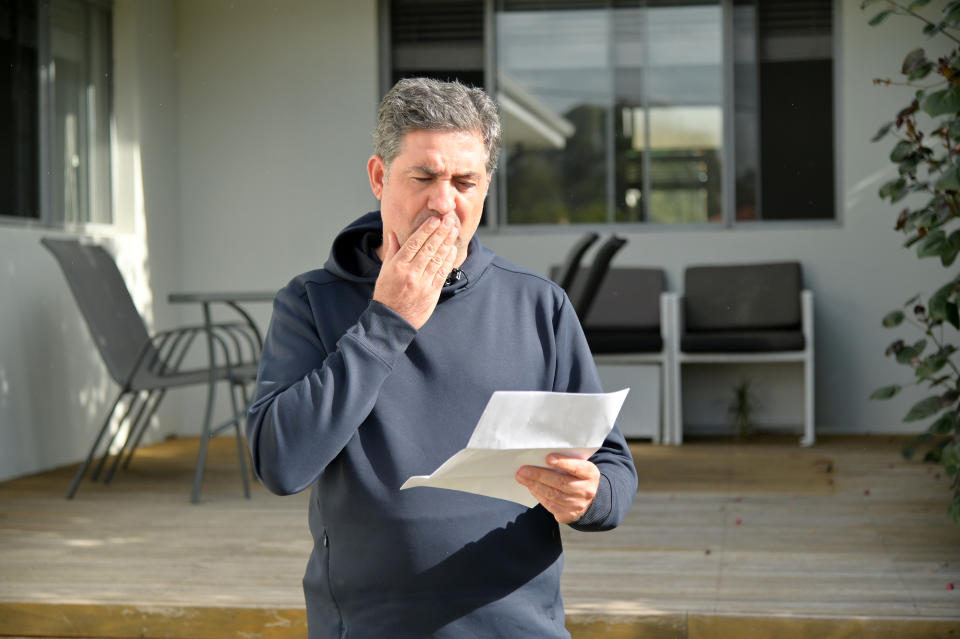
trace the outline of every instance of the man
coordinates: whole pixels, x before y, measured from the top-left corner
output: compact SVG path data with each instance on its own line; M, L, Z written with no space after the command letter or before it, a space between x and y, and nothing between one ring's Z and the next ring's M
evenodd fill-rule
M502 260L477 242L476 231L499 150L500 124L495 105L482 90L420 78L400 81L384 98L379 108L374 155L367 163L370 185L382 209L359 218L336 237L324 268L297 277L277 295L246 431L257 472L269 490L286 495L313 485L308 517L315 544L303 579L310 638L477 637L567 637L559 588L562 559L558 522L583 530L611 529L624 518L636 489L636 472L622 435L615 429L590 461L551 455L541 467L522 467L516 477L541 503L535 508L467 493L432 488L398 489L409 476L428 474L466 444L491 394L496 390L601 391L595 367L570 302L560 288L540 276Z

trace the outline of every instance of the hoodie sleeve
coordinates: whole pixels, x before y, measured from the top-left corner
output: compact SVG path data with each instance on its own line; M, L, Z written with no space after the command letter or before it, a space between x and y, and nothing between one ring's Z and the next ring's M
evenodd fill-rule
M413 340L417 331L397 314L382 304L371 301L358 320L337 343L335 351L327 353L319 337L312 312L302 285L294 282L278 293L263 348L254 399L247 415L246 434L256 472L268 489L278 494L294 494L311 485L347 444L374 406L380 386L389 375L396 360Z
M599 449L590 459L600 470L601 476L596 496L585 514L570 526L581 531L599 531L612 529L620 524L631 507L637 488L637 476L632 455L619 428L616 424ZM592 393L603 392L593 358L586 341L579 321L568 299L564 295L564 301L560 309L557 327L557 367L554 391Z

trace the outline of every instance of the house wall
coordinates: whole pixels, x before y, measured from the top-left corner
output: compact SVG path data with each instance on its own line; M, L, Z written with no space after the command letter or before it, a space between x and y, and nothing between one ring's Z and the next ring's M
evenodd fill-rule
M370 129L377 106L377 14L375 1L295 0L264 2L256 0L183 0L177 4L180 135L179 156L182 215L179 238L182 260L183 290L278 290L297 274L324 264L332 236L360 213L377 208L366 180L365 166L372 145ZM183 391L186 420L180 431L197 431L206 396L201 389ZM268 304L248 306L264 328L271 312ZM199 309L186 309L186 320L200 320ZM220 392L219 414L226 415L224 393Z
M209 1L178 3L181 200L182 204L181 245L185 288L279 288L294 274L323 264L333 234L358 214L375 206L363 176L377 96L377 19L375 3L233 2ZM847 3L838 3L837 122L839 219L835 223L710 230L646 230L626 233L630 242L616 260L621 265L658 265L667 269L670 290L681 290L683 268L689 264L794 259L803 263L806 282L816 298L817 422L820 432L903 432L912 428L899 420L915 398L909 394L884 404L866 400L873 388L905 378L901 369L881 354L893 336L880 326L880 317L917 291L931 292L929 282L943 271L934 261L918 262L891 230L896 211L876 198L876 188L894 171L885 158L889 144L870 144L869 139L908 99L909 92L893 87L873 87L871 78L898 72L904 54L923 38L912 21L890 20L879 29L867 26L868 15ZM685 370L685 417L692 430L723 427L733 384L750 376L760 403L756 423L775 428L794 428L802 422L799 366L730 367L697 365ZM504 230L482 233L483 242L507 258L543 273L563 256L580 231L575 229ZM198 389L187 402L186 415L201 413L203 397ZM268 309L257 309L259 319L266 321Z
M378 42L376 2L215 0L117 0L115 7L116 226L80 229L113 247L140 309L155 327L199 319L198 309L170 307L165 297L174 290L278 289L297 273L323 264L333 235L359 213L376 207L363 174L377 102ZM935 261L918 261L891 229L897 211L876 199L876 188L894 172L885 158L890 143L870 145L871 134L909 100L909 89L872 87L871 78L896 73L905 52L923 40L913 22L895 19L874 30L852 3L841 3L837 68L840 219L835 224L708 231L646 229L627 233L630 242L616 260L621 265L660 265L667 269L670 289L679 291L686 264L793 259L802 261L807 284L816 294L817 422L820 432L906 431L900 419L914 398L910 395L885 404L866 401L872 389L906 377L881 351L895 336L880 327L880 318L918 290L929 294L944 271ZM81 459L117 389L107 376L58 268L37 242L43 235L75 232L3 224L0 233L0 480ZM729 388L742 375L753 375L762 404L758 422L780 425L799 424L798 369L781 365L764 371L692 367L687 373L686 415L691 424L709 427L723 422ZM541 272L560 259L580 232L576 229L482 232L482 241L507 258ZM173 432L196 432L204 398L201 389L171 394L151 431L151 439ZM270 310L258 307L256 317L265 324Z
M840 2L838 52L836 65L839 215L837 223L710 230L653 230L623 233L630 241L616 258L615 265L657 265L667 270L668 289L682 292L683 270L687 265L775 260L799 260L803 264L805 283L815 294L816 376L816 424L819 432L911 432L924 424L906 425L899 420L922 394L906 393L887 402L867 401L875 388L911 378L904 369L882 355L885 348L897 336L919 337L904 331L899 334L881 327L880 318L919 291L929 295L946 279L943 267L935 260L919 261L912 252L901 247L902 237L892 230L899 209L877 199L877 188L896 173L886 157L894 141L871 144L873 133L912 99L913 89L872 86L872 78L898 76L903 57L915 46L926 46L932 57L936 49L921 32L916 20L890 19L878 28L866 24L872 12L862 12L851 2ZM692 430L712 429L724 425L733 385L744 376L751 378L760 404L755 422L779 428L802 423L800 366L790 365L739 366L698 365L685 367L684 418ZM562 258L578 234L575 230L559 233L502 232L486 234L484 242L499 253L542 272Z
M161 0L149 3L117 0L114 11L114 86L116 138L115 159L115 225L58 230L10 223L0 226L0 469L0 480L77 461L85 455L118 389L109 378L56 262L38 243L43 236L90 236L108 246L115 254L137 304L150 324L162 326L179 321L179 311L158 303L157 297L179 284L179 187L174 152L177 145L175 39L172 2ZM165 426L179 421L179 404L169 401L154 422L149 438L161 437Z

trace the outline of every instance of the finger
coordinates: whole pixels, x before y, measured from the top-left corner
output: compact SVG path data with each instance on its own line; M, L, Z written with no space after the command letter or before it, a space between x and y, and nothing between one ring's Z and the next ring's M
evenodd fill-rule
M427 238L416 255L411 262L411 266L430 277L443 266L444 261L447 256L445 248L449 236L455 228L455 217L450 214L441 218L441 224Z
M559 523L570 523L580 518L586 510L587 504L586 500L574 500L565 495L559 494L554 490L541 484L534 484L526 487L530 493L546 510L552 514Z
M431 216L420 225L407 239L398 251L401 260L408 262L412 262L416 258L427 241L440 225L440 219L435 216Z
M579 458L552 453L546 459L548 465L552 468L563 471L582 479L590 479L598 473L595 464L587 460Z
M453 268L458 252L455 242L458 231L455 227L451 232L440 251L446 249L447 253L440 267L434 274L434 285L441 288Z
M538 485L548 492L549 499L561 499L567 497L586 498L591 496L589 488L590 484L589 480L581 479L564 472L529 466L520 469L517 474L518 481L529 488Z
M400 248L398 239L395 233L391 231L386 234L383 239L383 244L384 252L382 261L385 263L395 256Z

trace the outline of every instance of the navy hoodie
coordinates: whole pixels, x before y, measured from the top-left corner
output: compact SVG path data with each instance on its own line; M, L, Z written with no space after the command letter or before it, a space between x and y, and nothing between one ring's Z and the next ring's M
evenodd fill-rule
M258 476L273 493L291 494L313 485L308 518L315 544L303 579L310 638L452 637L566 637L560 587L562 550L557 521L541 506L530 509L512 502L450 490L422 487L400 491L399 486L412 475L428 475L467 442L491 394L497 390L602 392L595 366L573 309L562 289L545 278L499 258L472 238L460 281L444 286L435 312L419 331L384 305L371 300L380 262L373 255L383 232L379 211L361 217L337 237L325 267L299 276L278 293L264 346L254 401L248 414L247 435ZM616 427L592 459L601 471L599 493L586 513L573 527L579 530L605 530L617 525L629 509L636 489L636 472L622 434Z

